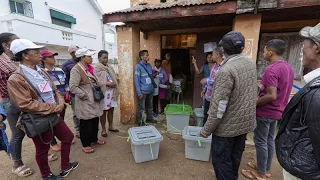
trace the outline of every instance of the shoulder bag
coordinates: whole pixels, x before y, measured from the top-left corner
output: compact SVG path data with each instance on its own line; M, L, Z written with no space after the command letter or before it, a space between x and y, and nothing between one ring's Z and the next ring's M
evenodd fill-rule
M51 130L52 134L52 136L54 134L53 129L59 122L60 120L59 116L55 113L54 113L47 115L42 115L34 113L28 112L22 112L19 120L21 124L23 127L23 129L28 137L31 138L38 136L39 136L40 140L45 144L50 144L52 140L54 136L52 138L49 142L44 142L41 135L46 132L50 130ZM27 78L22 75L18 73L13 73L19 75L23 77L30 85L34 90L44 103L45 102L41 96L39 92ZM50 79L47 80L51 81Z
M139 67L140 65L146 72L151 80L152 83L155 90L157 87L158 87L154 80L153 76L150 74L149 74L147 69L139 63Z

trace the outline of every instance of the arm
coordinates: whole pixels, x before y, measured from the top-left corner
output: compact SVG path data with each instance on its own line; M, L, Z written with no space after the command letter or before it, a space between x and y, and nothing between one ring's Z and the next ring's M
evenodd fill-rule
M68 87L68 92L69 90L69 86L70 76L70 72L67 67L67 64L66 64L68 61L64 63L61 68L62 68L63 71L65 75L66 79L65 78L65 83Z
M200 71L196 63L192 63L194 64L195 71L197 75L204 73L203 72L203 67L200 68Z
M216 77L215 82L214 90L213 94L214 94L213 98L211 102L210 108L208 112L208 119L204 127L201 132L202 135L208 136L213 133L219 124L223 119L223 117L227 108L232 91L234 83L234 81L230 73L228 72L219 72Z
M84 100L88 99L88 96L85 91L80 88L80 84L81 78L80 74L77 68L73 68L71 71L70 76L71 77L70 80L69 84L70 90L70 92L78 96L79 96L80 99Z
M24 81L18 81L14 79L18 79L17 75L12 75L9 79L7 83L8 87L8 91L10 99L14 104L18 106L21 111L25 112L29 112L38 113L44 115L46 115L54 113L57 106L56 104L50 104L42 102L40 102L37 100L32 98L30 89L27 87Z
M310 136L311 142L313 147L313 151L317 162L319 166L320 164L320 140L320 120L319 122L320 116L320 111L316 110L319 106L320 98L320 93L318 93L316 92L314 96L308 101L305 107L306 107L309 105L310 108L307 113L306 111L306 115L305 119L307 124L309 136ZM310 106L309 104L310 101Z
M142 95L140 87L140 80L141 72L137 64L135 68L134 82L136 90L137 95L140 96Z
M277 96L278 78L277 74L271 69L267 71L265 71L265 72L262 79L262 85L264 86L265 94L264 96L260 97L259 98L257 101L257 106L260 106L271 103L272 101L276 100Z

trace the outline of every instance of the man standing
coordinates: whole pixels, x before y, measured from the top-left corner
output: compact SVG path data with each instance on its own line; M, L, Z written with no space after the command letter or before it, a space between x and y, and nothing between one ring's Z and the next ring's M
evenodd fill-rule
M238 180L238 170L240 165L242 154L245 148L245 142L247 133L252 131L255 127L256 111L257 85L256 65L253 60L243 56L241 54L244 48L245 42L244 36L239 32L232 31L224 36L221 43L226 60L222 64L220 69L216 76L214 85L213 96L208 114L208 119L204 127L201 132L201 136L207 137L212 133L212 161L217 180Z
M149 55L147 50L142 50L138 53L141 61L135 66L135 72L134 81L137 95L139 100L138 103L138 108L137 117L138 125L144 127L145 123L142 116L145 109L146 107L147 109L147 118L146 122L149 123L156 123L158 122L153 119L153 99L154 85L154 81L152 75L152 66L148 63L149 59Z
M305 27L300 31L300 35L304 38L303 43L303 68L310 68L312 71L305 75L303 78L306 84L291 100L284 111L281 122L279 131L276 140L276 151L279 163L284 169L284 180L291 180L303 179L314 180L320 180L320 113L319 109L320 105L320 23L314 27Z
M68 51L72 58L67 61L66 62L62 64L62 69L64 72L66 76L65 84L69 87L70 73L72 69L77 63L77 59L75 55L75 53L79 48L78 46L72 45L68 48ZM75 98L74 94L70 93L69 93L71 97L71 106L73 111L73 115L74 127L76 131L76 137L80 138L80 123L79 119L75 116L74 111L75 113L74 106L75 102Z
M242 170L243 175L250 179L266 179L271 177L270 171L275 148L275 144L274 140L277 121L281 119L282 113L289 100L290 95L294 79L294 72L292 67L284 60L283 55L285 51L285 42L279 39L275 39L268 42L267 43L264 49L264 58L271 64L266 68L265 68L261 83L262 85L257 102L256 118L257 126L254 131L254 141L256 148L256 155L257 163L249 162L248 166L255 170L252 171L248 170Z

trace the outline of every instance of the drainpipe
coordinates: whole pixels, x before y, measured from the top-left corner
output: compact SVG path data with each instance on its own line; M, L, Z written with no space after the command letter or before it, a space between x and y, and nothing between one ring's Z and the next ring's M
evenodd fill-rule
M101 19L101 23L102 35L102 49L105 50L105 35L104 28L103 19Z

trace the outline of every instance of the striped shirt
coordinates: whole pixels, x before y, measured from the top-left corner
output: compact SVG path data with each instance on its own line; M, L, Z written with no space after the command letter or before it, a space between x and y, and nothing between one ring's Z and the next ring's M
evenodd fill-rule
M57 88L60 92L62 96L64 96L66 91L69 91L68 85L66 83L66 76L64 72L61 68L55 67L54 67L52 71L49 71L46 67L45 69L50 76Z

